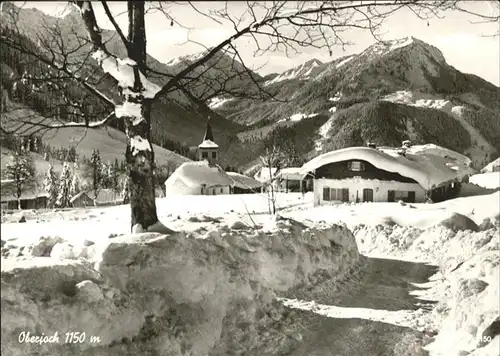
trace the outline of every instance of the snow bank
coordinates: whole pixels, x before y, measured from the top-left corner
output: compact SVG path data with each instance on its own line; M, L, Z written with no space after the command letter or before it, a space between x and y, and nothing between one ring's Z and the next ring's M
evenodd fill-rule
M498 317L499 301L500 256L499 243L499 220L493 225L482 225L483 231L474 232L469 230L456 232L443 226L439 226L424 230L413 228L386 225L374 227L359 226L353 230L361 253L376 256L392 255L401 259L426 262L439 266L439 272L431 278L430 282L418 286L426 289L411 293L422 299L440 301L433 311L427 327L438 332L437 336L426 348L431 356L464 355L497 355L500 338L498 334L498 326L492 326Z
M128 235L109 239L94 268L85 258L78 260L59 260L48 257L23 257L2 259L2 352L11 355L34 354L36 348L42 354L58 355L85 352L102 355L127 355L162 354L175 355L240 354L249 350L254 354L275 354L285 352L298 343L298 337L292 338L293 318L276 299L276 294L283 293L293 288L311 286L320 274L328 271L334 280L345 279L358 263L359 256L353 235L344 227L335 225L311 227L289 220L274 221L276 233L269 233L259 226L252 228L243 223L232 229L224 222L211 222L195 234L185 232L169 236L151 233ZM32 335L60 333L60 343L36 345L17 342L20 331L29 331ZM63 343L66 331L85 332L87 339L82 343L71 345ZM89 342L92 336L99 337L99 342ZM275 329L278 321L281 329Z

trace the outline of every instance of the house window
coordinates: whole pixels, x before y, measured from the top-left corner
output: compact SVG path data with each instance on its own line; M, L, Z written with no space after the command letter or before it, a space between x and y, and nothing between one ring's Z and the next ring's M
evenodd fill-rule
M355 172L363 171L365 170L364 163L359 161L351 161L348 166L351 171L357 171Z
M215 159L217 158L217 153L216 152L212 152L212 158Z
M405 201L403 202L414 203L415 201L415 191L401 191L389 190L388 193L388 202Z
M208 157L208 152L202 152L202 157L203 159L207 159Z
M220 188L220 192L222 195L223 192L223 188Z
M323 188L323 200L326 201L349 201L349 190L345 188L330 188L327 187Z

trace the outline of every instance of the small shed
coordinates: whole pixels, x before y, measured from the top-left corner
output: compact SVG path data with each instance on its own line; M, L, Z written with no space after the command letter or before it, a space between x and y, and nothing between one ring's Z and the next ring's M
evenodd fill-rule
M36 187L32 185L24 187L21 193L20 202L20 209L41 209L46 208L49 194L42 190L36 189ZM2 180L0 189L1 193L1 203L2 209L13 210L18 209L18 199L16 195L16 188L13 180Z
M262 183L253 178L239 173L233 172L227 172L228 176L230 177L233 182L232 189L232 194L244 194L259 192L262 186Z
M117 192L112 189L99 189L96 196L94 191L83 191L77 194L70 199L70 203L71 203L73 207L79 207L102 206L111 206L123 204L123 198L120 193Z
M83 191L75 195L70 199L70 203L73 207L77 207L81 208L86 207L91 207L95 206L95 200L91 198L87 192Z

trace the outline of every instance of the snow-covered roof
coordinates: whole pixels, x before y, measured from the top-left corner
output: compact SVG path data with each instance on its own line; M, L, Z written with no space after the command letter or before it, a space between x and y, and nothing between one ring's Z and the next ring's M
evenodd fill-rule
M272 168L266 167L262 167L254 176L255 179L262 183L268 182L271 181L271 177L274 179L278 170L276 167L270 167Z
M487 165L480 171L484 173L489 172L493 172L497 170L500 165L500 157L498 158Z
M212 141L207 139L208 140L204 140L198 147L199 148L217 148L219 147L216 143Z
M0 193L2 202L13 201L17 201L17 194L14 180L2 180L1 185ZM30 185L23 187L20 199L23 200L30 200L42 197L47 197L50 195L45 191L37 188Z
M97 196L95 199L95 193L92 191L86 192L82 191L73 196L70 200L71 204L78 198L85 194L91 199L96 201L98 203L113 203L123 201L123 197L117 192L110 189L100 189L97 194Z
M458 153L442 147L432 144L425 145L413 146L406 149L405 156L398 154L399 148L393 148L385 147L381 148L359 147L352 147L329 152L321 155L308 162L301 167L301 172L305 174L327 164L343 161L357 159L366 161L378 168L392 172L396 172L402 175L413 179L419 183L423 188L428 190L454 180L460 179L475 172L470 166L470 159Z
M234 172L227 172L227 174L233 181L233 186L242 189L254 189L262 187L262 183L251 177L241 174Z
M289 168L284 168L279 171L276 175L276 177L283 179L292 180L303 180L305 177L307 173L306 174L302 173L301 168L299 167L287 167Z
M219 165L211 165L206 161L196 161L194 162L186 162L179 166L173 174L166 180L165 185L167 186L171 185L176 186L178 185L190 187L198 187L204 185L207 187L216 186L232 186L233 181Z

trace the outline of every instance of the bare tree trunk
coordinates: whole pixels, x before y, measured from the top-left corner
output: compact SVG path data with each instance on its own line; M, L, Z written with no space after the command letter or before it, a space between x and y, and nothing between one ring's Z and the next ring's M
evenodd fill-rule
M129 196L131 208L131 224L133 230L135 226L140 225L139 230L146 230L158 222L155 200L154 159L154 153L151 141L151 112L152 100L144 98L142 94L143 86L140 79L139 71L144 69L146 58L146 38L144 16L144 2L128 1L129 29L128 35L129 39L128 55L136 64L134 68L135 84L129 95L125 95L125 105L129 104L140 106L142 118L138 121L136 117L122 117L125 123L127 142L125 157L128 168Z
M144 119L140 124L134 125L134 118L129 118L125 117L126 132L127 136L126 158L129 189L129 199L131 207L131 222L133 227L139 224L145 230L158 221L155 202L154 177L154 154L150 139L150 123L151 101L138 97L139 101L134 103L141 105ZM138 141L150 146L138 147Z
M21 202L22 188L18 181L17 187L16 185L17 201L17 205L18 210L21 210Z

